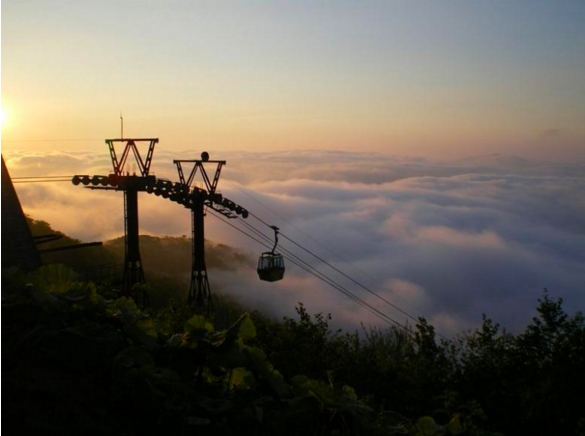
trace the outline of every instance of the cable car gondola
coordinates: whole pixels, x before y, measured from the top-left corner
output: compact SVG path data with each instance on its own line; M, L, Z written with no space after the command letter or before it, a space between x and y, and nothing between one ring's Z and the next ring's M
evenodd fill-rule
M260 280L271 282L282 280L285 271L284 260L283 256L281 254L274 252L278 243L278 228L275 226L271 226L275 233L275 244L271 251L262 253L259 259L257 270Z

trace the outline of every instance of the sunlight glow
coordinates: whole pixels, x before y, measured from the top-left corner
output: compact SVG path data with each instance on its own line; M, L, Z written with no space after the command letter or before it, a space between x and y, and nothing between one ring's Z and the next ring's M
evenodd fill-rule
M7 124L8 118L6 110L4 108L0 108L0 125L2 128L6 126Z

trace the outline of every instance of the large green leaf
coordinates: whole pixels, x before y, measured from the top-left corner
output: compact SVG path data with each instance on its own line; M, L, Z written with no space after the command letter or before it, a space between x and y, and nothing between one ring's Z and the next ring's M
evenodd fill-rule
M309 390L306 384L310 379L305 375L297 375L292 378L291 383L293 387L296 396L300 397L309 396Z
M107 307L106 312L112 316L120 319L126 325L130 325L134 324L137 320L142 319L148 317L138 307L135 302L132 298L125 297L121 297L110 303Z
M290 386L286 383L284 378L280 372L275 369L271 369L266 376L267 380L274 391L280 399L289 398L292 396L292 390Z
M423 416L417 420L415 427L419 431L415 434L422 436L432 436L442 434L440 426L438 426L433 418L429 416Z
M199 333L204 332L213 333L214 329L211 323L208 322L204 316L200 315L194 315L188 320L186 322L184 326L185 332L190 334L195 333Z
M256 337L256 329L253 322L250 317L250 313L244 313L226 332L226 337L227 337L233 340L239 338L245 340L252 339Z
M328 384L322 381L318 380L308 380L304 385L308 390L309 395L315 396L321 403L323 407L328 408L337 407L337 397L335 392L333 388Z
M262 349L256 347L252 347L246 346L243 351L249 360L249 365L252 369L268 371L272 369L272 365L267 360L266 355Z
M454 435L458 435L464 433L467 429L467 427L463 421L462 423L460 418L461 418L459 413L456 413L445 427L448 433L449 434Z
M157 346L158 334L154 323L151 318L145 318L137 321L130 325L125 325L125 331L128 336L134 341L151 349Z
M239 388L240 389L246 389L251 388L254 384L254 378L251 372L247 369L242 367L238 367L231 370L229 377L229 389Z

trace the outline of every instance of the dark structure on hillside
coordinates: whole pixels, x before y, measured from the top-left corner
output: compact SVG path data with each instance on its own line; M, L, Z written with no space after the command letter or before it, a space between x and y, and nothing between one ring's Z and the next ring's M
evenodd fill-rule
M42 261L34 240L32 236L13 184L2 156L1 163L1 222L2 268L13 267L18 267L25 271L31 271L37 269L42 265Z
M205 201L209 199L219 204L223 201L222 195L216 194L216 190L222 167L226 164L225 160L210 161L208 152L203 152L200 160L174 160L178 172L180 183L190 188L198 171L205 184L205 190L194 189L191 194L192 202L191 209L192 221L192 262L190 286L188 301L189 305L199 312L207 313L213 311L213 305L211 297L211 291L207 274L204 250L204 229ZM214 179L210 180L203 163L216 165ZM181 165L184 163L193 164L190 174L186 179Z
M192 211L192 268L188 304L196 313L204 313L213 311L211 295L204 257L204 223L205 209L209 208L228 218L235 218L239 215L243 218L247 218L249 214L247 210L217 193L216 189L222 167L226 161L210 161L208 153L203 152L200 160L187 160L173 161L177 166L180 182L174 182L164 179L159 179L149 174L154 148L159 139L114 139L106 141L110 151L114 172L108 176L98 175L76 175L71 179L74 185L83 185L91 189L98 189L124 191L125 256L123 294L133 297L140 307L148 307L148 296L144 288L134 286L145 281L139 249L138 201L137 192L144 192L165 198L184 206ZM139 174L125 171L126 160L131 152L134 156L139 170ZM141 142L148 142L149 147L144 161L136 145ZM206 189L191 186L197 173L201 174ZM213 180L208 177L204 164L217 164ZM189 163L193 164L189 177L185 178L181 163ZM119 159L114 146L118 141L126 144Z
M145 192L155 184L156 180L154 176L149 175L155 145L158 143L158 138L142 138L138 139L109 139L105 141L108 146L114 172L106 176L75 175L72 180L73 185L91 185L90 189L98 189L123 191L124 197L125 256L122 289L122 294L133 297L139 306L144 308L149 306L148 295L143 288L137 288L136 285L144 283L145 279L139 247L139 226L138 203L138 192ZM127 161L131 152L135 158L134 162L138 170L138 175L135 171L131 173L127 169ZM147 144L148 148L144 160L138 148L142 144ZM116 150L116 144L123 144L124 148L119 156Z
M149 305L147 294L144 290L137 292L132 292L134 285L145 282L144 273L139 248L138 192L145 192L148 186L153 184L155 178L149 175L155 145L158 143L158 138L149 138L145 139L114 139L106 140L112 161L114 173L109 178L114 178L119 190L123 190L124 194L125 251L123 286L124 293L128 295L133 294L140 306L145 307ZM134 155L139 171L139 175L124 170L127 158L131 150ZM148 143L147 154L144 161L137 147L137 143ZM119 161L114 147L117 142L126 143Z

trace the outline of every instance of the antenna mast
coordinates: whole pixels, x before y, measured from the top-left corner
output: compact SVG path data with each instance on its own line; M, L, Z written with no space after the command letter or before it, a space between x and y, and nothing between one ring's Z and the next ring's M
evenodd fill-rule
M121 110L120 112L121 128L121 134L120 139L123 139L123 118Z

